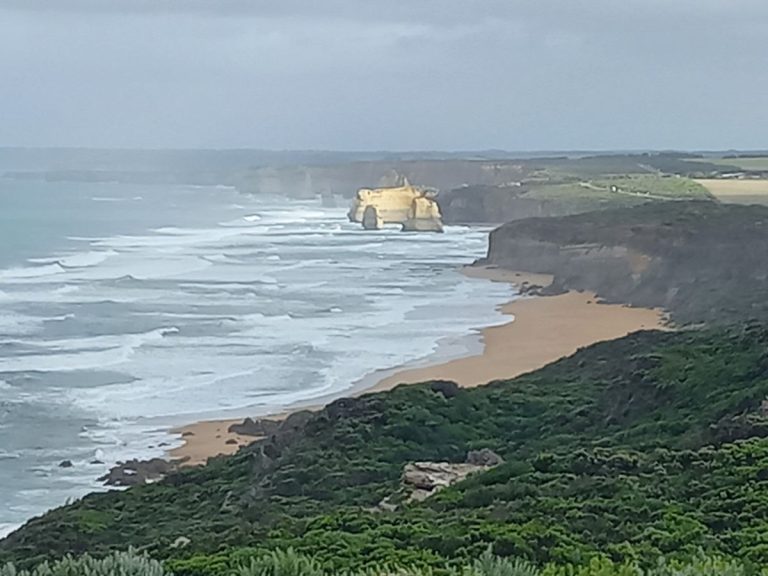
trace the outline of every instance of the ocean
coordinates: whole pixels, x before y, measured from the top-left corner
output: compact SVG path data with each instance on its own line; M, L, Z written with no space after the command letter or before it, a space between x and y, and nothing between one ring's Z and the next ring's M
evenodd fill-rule
M119 460L160 456L181 440L168 431L174 426L208 418L259 415L349 391L374 372L409 363L465 354L479 343L479 327L505 322L497 307L514 295L509 286L463 277L457 268L486 254L488 229L448 226L444 234L405 234L394 227L372 233L346 221L346 203L334 208L323 207L320 202L240 194L232 188L40 182L0 180L0 535L48 509L104 487L96 480ZM68 459L72 467L58 465Z

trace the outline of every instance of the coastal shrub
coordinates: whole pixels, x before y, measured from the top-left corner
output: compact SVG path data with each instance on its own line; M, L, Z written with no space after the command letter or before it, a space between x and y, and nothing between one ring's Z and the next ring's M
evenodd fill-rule
M204 468L181 471L158 483L118 492L89 495L79 502L50 511L0 542L0 562L13 560L20 569L81 549L99 557L129 545L141 547L179 576L228 576L274 549L290 549L313 558L324 571L355 574L389 565L438 570L471 565L491 545L497 556L523 559L537 565L584 566L603 557L649 570L656 569L655 558L687 560L699 550L768 565L768 417L763 402L768 395L768 329L756 324L736 328L680 332L644 332L593 346L535 372L475 389L459 390L448 398L427 383L336 402L314 415L303 431L284 445L254 445L229 458L217 458ZM378 503L401 492L403 465L415 461L463 462L469 450L490 448L505 459L504 464L445 489L421 503L396 498L397 510L384 510ZM172 545L182 533L190 542L181 549Z
M290 548L286 550L277 550L252 559L249 563L237 569L237 576L323 576L323 571L317 563L311 557L295 553L294 549Z
M341 572L330 569L323 569L315 559L291 549L274 551L261 555L233 569L219 567L211 576L768 576L768 570L749 567L737 560L707 555L700 551L688 561L672 560L661 557L652 568L644 570L635 562L616 563L605 556L596 557L583 564L548 564L540 568L530 562L517 558L505 558L494 555L489 548L471 563L464 565L444 565L437 568L379 564L360 571ZM76 559L68 557L58 562L38 565L30 571L16 569L11 563L0 568L0 576L174 576L158 563L142 555L130 552L114 554L99 561L87 555Z
M518 558L501 558L494 555L491 551L490 547L472 564L470 569L465 571L466 576L539 576L539 570L532 564Z
M0 576L173 576L171 572L167 571L161 563L146 556L138 554L133 551L117 552L101 559L96 559L87 554L78 558L68 556L59 561L42 563L31 570L18 570L12 563L0 568Z

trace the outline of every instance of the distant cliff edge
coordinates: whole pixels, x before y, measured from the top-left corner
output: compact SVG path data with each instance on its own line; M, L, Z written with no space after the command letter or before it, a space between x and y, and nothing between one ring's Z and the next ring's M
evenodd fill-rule
M768 320L768 268L764 257L768 252L768 207L723 205L712 202L659 202L628 209L615 209L558 218L531 218L505 224L491 233L487 258L479 263L517 270L554 274L555 280L550 290L594 290L604 300L637 306L665 308L676 323L727 323L752 319Z

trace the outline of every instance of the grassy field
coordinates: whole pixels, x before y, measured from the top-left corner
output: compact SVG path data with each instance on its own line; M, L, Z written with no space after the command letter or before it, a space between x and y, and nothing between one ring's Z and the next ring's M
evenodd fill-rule
M703 186L717 198L724 202L744 204L759 204L768 205L768 179L754 180L734 180L712 179L702 179L696 181Z
M666 176L646 174L631 176L627 175L605 178L592 181L592 185L610 190L614 185L622 194L632 194L661 199L680 200L684 199L691 200L712 199L709 191L699 183L688 178L673 176Z
M692 159L692 161L719 164L738 167L744 170L768 170L768 156L761 156L757 157L746 157L742 158L730 157L710 158Z

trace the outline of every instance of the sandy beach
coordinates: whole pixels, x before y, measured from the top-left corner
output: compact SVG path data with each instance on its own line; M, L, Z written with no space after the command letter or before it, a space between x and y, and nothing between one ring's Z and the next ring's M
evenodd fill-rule
M482 330L483 353L431 366L402 370L384 378L358 393L380 392L391 389L400 384L409 384L438 379L453 381L464 387L478 386L494 380L512 378L537 369L563 357L573 354L580 348L602 341L618 338L639 330L665 328L666 317L663 311L600 303L593 292L569 292L554 296L523 296L504 306L501 311L511 317L511 322ZM242 446L257 439L228 432L228 428L242 419L193 423L173 431L183 436L186 444L169 452L172 459L185 459L185 465L201 465L211 456L234 453ZM492 281L509 282L519 286L548 286L552 280L551 276L487 268L465 268L464 272L471 276Z

